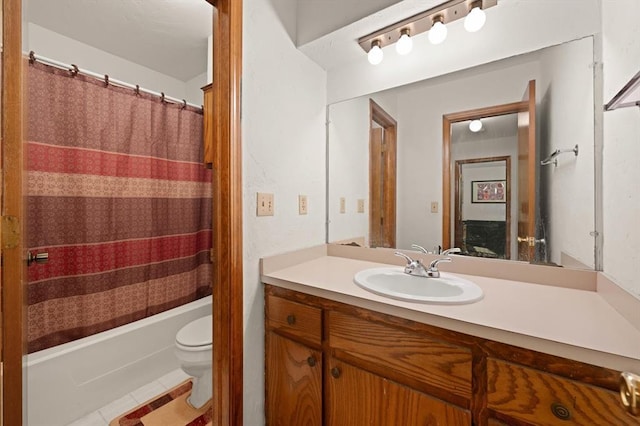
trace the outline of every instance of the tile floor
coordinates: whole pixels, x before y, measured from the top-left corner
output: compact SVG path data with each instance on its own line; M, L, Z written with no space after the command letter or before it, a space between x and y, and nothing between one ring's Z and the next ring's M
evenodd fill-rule
M118 416L158 395L163 393L189 378L181 369L177 369L148 384L143 386L124 396L85 416L69 424L68 426L108 426L109 422Z

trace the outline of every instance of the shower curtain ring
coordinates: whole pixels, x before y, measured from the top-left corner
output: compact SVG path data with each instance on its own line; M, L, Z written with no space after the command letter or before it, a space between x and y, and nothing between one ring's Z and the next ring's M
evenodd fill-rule
M185 99L181 100L183 101L183 103L181 107L181 109L185 109L187 107L187 103Z
M140 86L136 84L135 91L136 96L139 96L140 94Z
M104 78L105 86L106 87L110 86L109 85L109 76L105 74Z
M32 49L29 53L29 62L31 65L36 62L35 52Z
M165 96L164 92L161 92L161 103L163 103L164 105L165 101Z
M79 68L75 64L71 64L72 68L70 71L72 76L73 77L77 76L79 72Z

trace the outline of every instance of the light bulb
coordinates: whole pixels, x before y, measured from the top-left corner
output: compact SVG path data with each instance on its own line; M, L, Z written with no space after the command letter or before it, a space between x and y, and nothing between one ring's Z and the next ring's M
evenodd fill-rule
M368 54L368 60L372 65L376 65L382 62L384 55L382 49L380 48L380 44L379 40L375 40L372 42L372 46Z
M483 126L481 120L477 119L476 120L472 120L469 124L469 130L472 132L478 132L482 130Z
M408 30L402 30L401 36L397 42L396 46L396 50L399 55L405 55L411 52L413 43Z
M428 37L430 42L435 45L442 43L446 39L448 31L447 28L442 21L442 17L438 17L434 19L433 27L429 30Z
M469 32L475 32L481 29L484 25L486 21L486 15L484 11L479 7L475 5L466 17L464 21L464 25L465 29Z

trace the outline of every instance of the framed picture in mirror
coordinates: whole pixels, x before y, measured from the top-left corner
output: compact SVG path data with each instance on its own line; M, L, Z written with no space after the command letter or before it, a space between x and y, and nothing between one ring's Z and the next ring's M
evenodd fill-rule
M506 203L506 180L496 180L494 181L472 181L471 185L472 203Z

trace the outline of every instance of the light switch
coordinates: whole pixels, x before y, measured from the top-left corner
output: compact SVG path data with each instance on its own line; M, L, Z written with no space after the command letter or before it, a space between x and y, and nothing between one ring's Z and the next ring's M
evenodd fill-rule
M307 196L305 195L299 195L298 197L299 211L299 215L306 215L308 212L308 207Z
M365 200L363 199L358 199L357 202L357 212L360 213L364 213L365 209Z
M437 201L433 201L432 203L431 201L430 209L431 213L438 213L438 210L439 206Z
M344 214L346 211L346 201L345 197L341 197L340 200L340 213Z
M257 216L274 216L274 195L271 193L257 193Z

